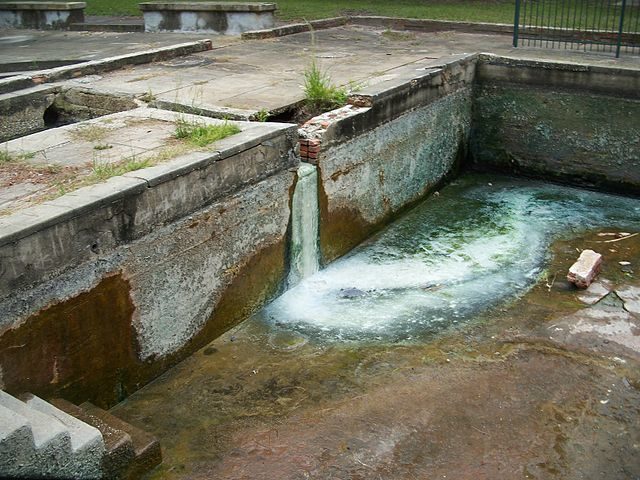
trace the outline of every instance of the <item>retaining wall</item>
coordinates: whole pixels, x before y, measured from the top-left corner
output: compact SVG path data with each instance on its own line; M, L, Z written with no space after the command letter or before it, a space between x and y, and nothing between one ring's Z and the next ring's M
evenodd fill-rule
M17 93L0 94L0 143L40 131L48 127L73 123L135 108L139 105L131 98L75 88L66 88L60 85L53 86L45 84L27 89Z
M103 406L111 406L254 311L282 290L286 267L286 239L290 213L290 195L296 178L289 169L297 164L295 127L288 125L242 123L243 132L220 142L216 152L193 152L168 163L126 174L0 219L0 329L0 387L10 392L31 391L46 398L55 395L79 402L89 399ZM156 110L154 116L176 115Z
M315 118L302 128L301 158L318 164L320 183L320 245L325 264L342 255L369 236L401 211L417 201L455 171L466 155L471 125L472 89L476 57L471 55L453 61L442 67L431 68L417 72L414 66L392 81L366 88L350 99L352 106Z
M473 132L471 139L471 163L477 169L503 171L557 180L579 185L636 194L640 194L640 71L564 63L528 61L483 55L478 64L474 97Z

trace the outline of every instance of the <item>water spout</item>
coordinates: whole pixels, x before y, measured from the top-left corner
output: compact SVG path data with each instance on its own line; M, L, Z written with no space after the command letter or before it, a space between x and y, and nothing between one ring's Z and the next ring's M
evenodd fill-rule
M319 215L318 202L317 168L313 165L302 163L298 169L298 179L292 200L292 236L290 248L290 269L288 279L289 288L295 286L302 280L316 273L319 269L318 226L318 219Z

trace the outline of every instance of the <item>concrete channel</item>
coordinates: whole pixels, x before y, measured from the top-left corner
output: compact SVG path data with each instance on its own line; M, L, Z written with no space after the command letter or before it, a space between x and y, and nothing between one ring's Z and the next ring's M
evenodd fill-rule
M640 440L628 427L638 420L640 344L627 334L640 328L638 282L631 269L639 260L634 230L640 190L640 71L635 58L616 64L601 55L577 63L528 49L516 56L503 45L506 37L452 33L434 41L414 32L392 35L370 27L344 26L319 32L311 48L308 33L217 48L206 40L137 55L130 66L104 59L99 65L77 64L8 79L1 100L4 152L10 160L1 165L0 228L0 382L6 392L94 403L159 436L166 461L152 478L387 478L438 478L452 471L455 478L505 474L505 478L577 478L613 462L602 479L640 474L636 453ZM264 320L269 305L306 274L290 275L297 214L296 186L308 181L310 168L317 177L317 264L327 268L417 205L449 199L461 171L483 172L484 183L504 182L502 174L537 178L630 197L585 199L594 208L608 202L629 210L629 224L613 211L566 236L549 240L550 256L509 296L474 314L461 328L441 329L415 342L389 340L337 343L305 330L285 329ZM279 119L300 102L299 71L308 60L308 48L316 59L326 60L336 81L359 83L346 105L301 124L252 121L261 110ZM603 295L593 305L575 300L577 293L547 272L563 269L577 248L610 240ZM207 149L187 149L173 138L177 123L186 121L204 124L234 123L241 131ZM587 413L621 434L599 432L595 442L609 443L582 469L576 460L592 422L571 420ZM115 164L122 159L152 162L147 166L98 183L64 183L71 177L87 180L97 164ZM490 392L502 384L509 428L495 430L500 402ZM500 45L497 54L460 52L481 37ZM456 439L470 446L457 463L443 449ZM269 62L295 46L291 71ZM346 285L340 298L358 301L367 291ZM507 436L528 428L533 433L509 450ZM610 401L620 404L616 419L595 408ZM584 198L579 190L545 192L547 196ZM546 334L547 329L573 333L578 323L585 335ZM577 408L597 391L599 405ZM376 38L366 58L355 52ZM620 328L597 328L598 317ZM349 426L342 436L335 431L345 420ZM468 441L455 435L457 427L468 433ZM380 428L357 426L368 419ZM449 397L461 410L445 407ZM299 363L308 362L307 381ZM420 290L441 288L428 282ZM546 428L547 417L559 426Z

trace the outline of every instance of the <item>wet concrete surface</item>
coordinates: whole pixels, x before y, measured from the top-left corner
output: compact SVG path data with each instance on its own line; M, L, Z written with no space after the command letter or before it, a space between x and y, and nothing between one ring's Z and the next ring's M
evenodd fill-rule
M159 436L163 447L164 464L148 476L153 479L209 478L240 479L609 479L640 479L640 359L637 339L640 316L619 297L640 286L637 270L640 257L640 236L606 236L625 232L610 223L593 230L566 236L553 243L548 261L536 284L522 296L497 305L439 333L411 341L324 341L273 328L258 319L250 319L215 341L113 409L118 416ZM592 305L580 299L585 295L565 282L566 271L586 247L603 253L605 261L599 279L612 291ZM627 322L628 328L617 328L618 322Z

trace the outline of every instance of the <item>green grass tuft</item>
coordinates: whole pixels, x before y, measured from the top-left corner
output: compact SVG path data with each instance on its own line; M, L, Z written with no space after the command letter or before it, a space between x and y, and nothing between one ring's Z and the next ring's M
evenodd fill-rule
M314 59L304 73L304 87L305 97L308 103L315 107L322 109L329 109L339 107L346 104L348 97L348 90L342 87L338 87L333 84L329 74L321 69Z
M238 133L242 130L234 124L226 121L221 124L208 124L180 119L176 121L176 129L174 135L177 139L185 140L195 146L200 147L204 147L230 136Z
M0 149L0 165L13 162L19 162L27 160L33 158L35 155L35 153L31 152L11 153L5 145L5 149Z
M92 167L92 175L95 179L103 181L115 176L123 175L128 172L135 171L150 166L151 162L146 159L139 160L134 157L118 162L99 161L94 159Z

